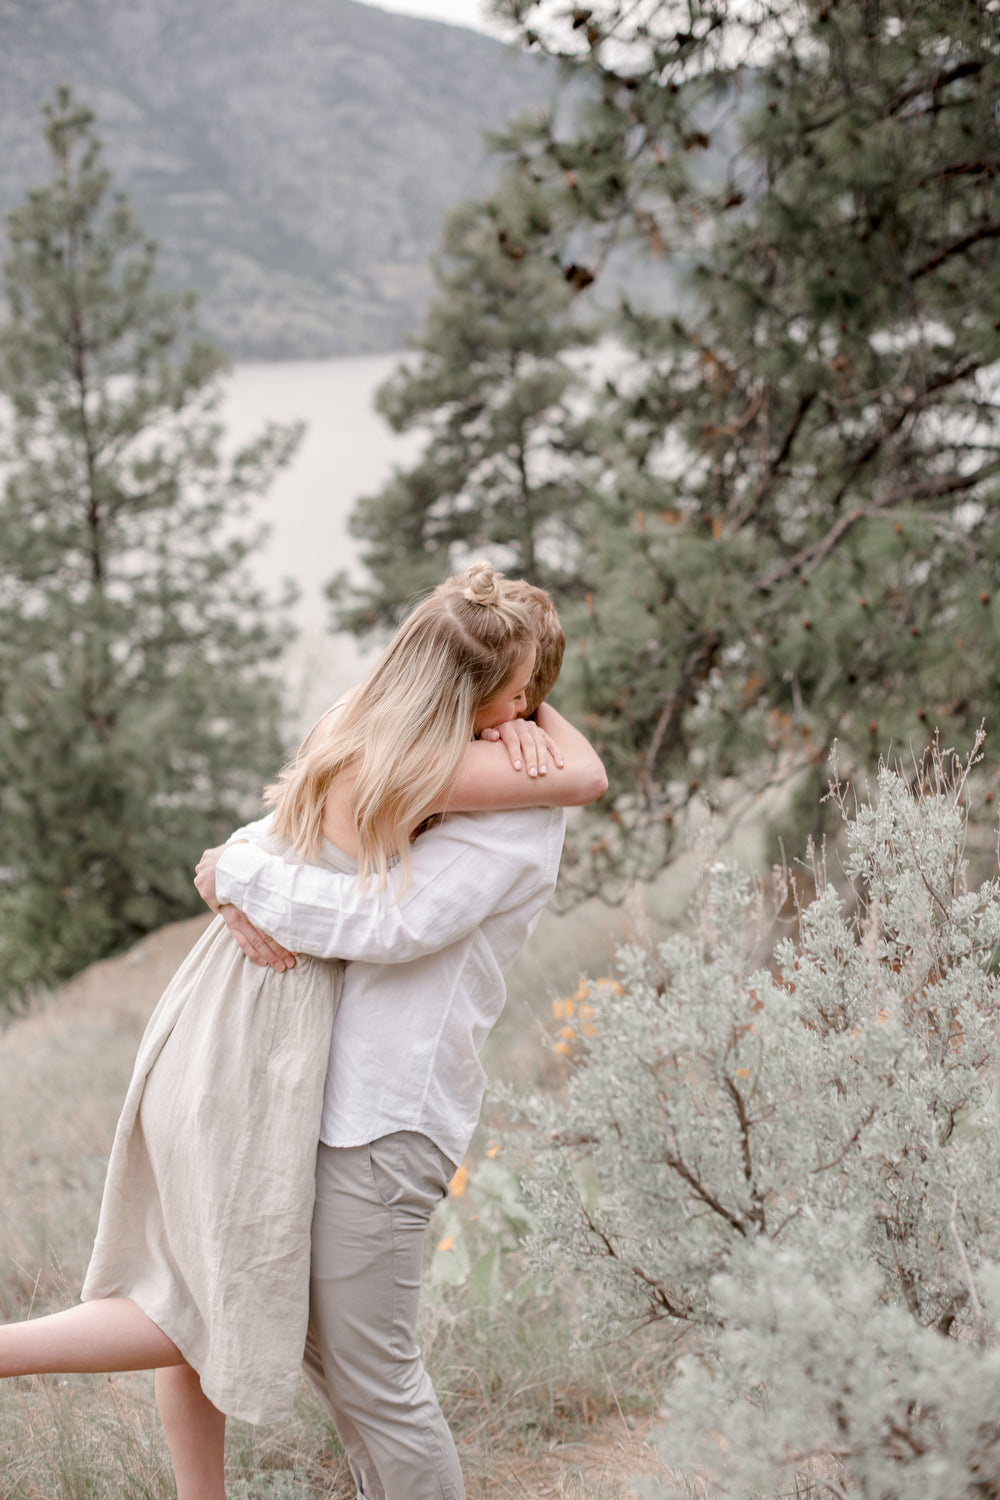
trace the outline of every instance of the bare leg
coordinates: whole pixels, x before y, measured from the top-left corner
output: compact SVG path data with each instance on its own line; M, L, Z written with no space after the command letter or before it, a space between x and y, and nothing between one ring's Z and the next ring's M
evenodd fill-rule
M224 1465L225 1416L204 1395L197 1372L188 1364L158 1369L155 1378L156 1401L171 1457L177 1489L177 1500L225 1500Z
M0 1326L0 1376L59 1373L127 1371L183 1364L183 1357L173 1342L129 1298L108 1298L86 1303L49 1316Z

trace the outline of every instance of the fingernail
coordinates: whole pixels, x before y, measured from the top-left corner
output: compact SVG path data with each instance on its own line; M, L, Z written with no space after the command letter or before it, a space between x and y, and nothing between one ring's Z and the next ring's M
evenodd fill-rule
M547 765L543 764L539 769L539 774L543 775L547 774Z
M528 772L529 776L533 777L537 776L537 770L535 767L531 767Z
M513 764L515 770L520 770L522 767L522 762L519 760L515 760Z

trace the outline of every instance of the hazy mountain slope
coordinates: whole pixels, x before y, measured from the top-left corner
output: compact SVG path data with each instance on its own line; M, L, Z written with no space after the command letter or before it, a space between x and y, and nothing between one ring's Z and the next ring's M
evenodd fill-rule
M244 357L343 353L395 348L414 325L429 282L426 267L444 212L457 198L483 190L482 132L548 92L541 68L472 31L395 15L343 0L0 0L0 212L9 209L47 170L38 104L64 81L96 109L110 164L146 227L160 241L165 277L203 292L203 323L234 353Z

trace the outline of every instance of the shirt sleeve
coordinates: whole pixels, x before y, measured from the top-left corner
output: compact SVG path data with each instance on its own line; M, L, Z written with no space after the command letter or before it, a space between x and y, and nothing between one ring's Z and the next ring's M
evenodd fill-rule
M261 842L269 836L273 814L268 814L263 817L235 830L226 840L227 844L244 841Z
M216 867L216 892L219 902L236 904L262 930L293 951L317 957L399 964L439 951L472 932L489 916L547 898L555 884L565 823L561 809L537 808L449 817L420 836L413 847L410 884L398 900L399 872L393 872L384 891L361 887L356 877L310 865L292 865L248 842L228 846Z

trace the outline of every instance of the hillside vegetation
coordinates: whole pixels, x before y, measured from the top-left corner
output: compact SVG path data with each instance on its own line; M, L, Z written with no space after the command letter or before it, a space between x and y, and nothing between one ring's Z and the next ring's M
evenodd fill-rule
M489 1137L484 1131L467 1160L468 1194L458 1188L448 1209L457 1217L431 1226L421 1342L459 1444L470 1500L625 1499L636 1473L656 1471L659 1459L645 1441L659 1384L657 1349L624 1344L586 1355L571 1350L576 1326L572 1287L536 1294L510 1227L489 1197L476 1200ZM166 927L121 956L93 964L44 1002L0 1030L0 1321L53 1312L75 1302L89 1256L111 1137L141 1031L158 995L208 919L198 918ZM149 1373L135 1375L56 1377L0 1382L0 1497L4 1500L121 1500L122 1495L167 1500L174 1492ZM553 1050L551 997L576 985L580 965L604 967L614 933L589 911L566 921L547 914L512 977L507 1011L491 1042L488 1067L495 1078L530 1078L549 1088L563 1079L566 1060ZM336 1438L303 1389L291 1423L260 1430L232 1422L228 1445L229 1493L237 1500L343 1500L354 1494ZM488 1243L503 1270L488 1306L462 1267L462 1229L471 1248ZM449 1254L449 1235L460 1241Z

